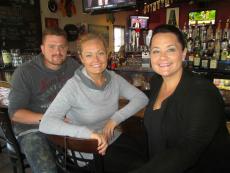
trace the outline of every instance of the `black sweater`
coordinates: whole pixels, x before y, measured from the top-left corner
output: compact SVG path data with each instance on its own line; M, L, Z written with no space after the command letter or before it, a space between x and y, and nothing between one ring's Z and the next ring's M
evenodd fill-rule
M144 165L137 170L136 170L131 173L213 173L226 173L230 171L230 138L225 123L224 103L218 90L212 83L205 79L203 79L188 72L184 71L181 79L174 93L163 102L161 107L162 111L162 117L160 126L160 130L156 129L159 134L153 133L152 122L148 120L150 116L153 116L152 108L157 96L163 80L160 76L155 75L151 81L151 92L150 101L145 113L145 124L148 135L150 152L155 147L151 140L153 137L156 142L158 139L162 146L160 150L150 153L150 160ZM155 117L150 117L154 119Z

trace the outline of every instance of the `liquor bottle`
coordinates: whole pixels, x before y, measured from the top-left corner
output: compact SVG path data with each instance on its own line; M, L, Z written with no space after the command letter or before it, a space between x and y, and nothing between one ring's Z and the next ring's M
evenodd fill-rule
M203 55L201 59L201 68L204 69L208 69L209 67L209 59L207 54L207 50L206 50Z
M212 24L210 21L210 23L207 30L207 54L210 56L212 56L214 52L215 43L214 38Z
M221 24L221 20L219 20L216 30L215 39L217 40L221 40L222 33Z
M196 52L200 52L201 48L201 41L199 36L198 34L195 38L194 43L194 51Z
M193 51L193 46L194 48L193 43L193 39L192 34L193 36L193 30L191 25L189 25L188 33L187 46L188 53L194 52Z
M193 40L192 33L193 35L193 29L191 25L190 24L188 29L187 44L187 48L188 54L187 52L188 65L187 65L189 69L192 69L193 68L194 58L194 53L193 55L194 51L193 53L194 49Z
M193 69L193 68L194 64L193 66L194 62L194 53L192 52L189 53L188 51L187 55L188 59L187 57L188 61L187 66L189 69Z
M225 31L224 31L227 36L228 44L228 49L230 54L230 30L229 25L230 19L227 19L227 23L225 24L228 26L225 27Z
M194 40L196 37L200 37L199 29L198 25L198 21L196 21L193 31L192 36Z
M214 49L215 56L212 56L217 60L219 60L220 56L221 47L220 42L220 41L221 40L217 39L215 41L215 51Z
M229 19L227 19L226 25L223 32L223 36L221 42L221 50L228 49L228 45L229 33Z
M213 39L213 27L211 22L210 22L208 27L207 30L207 38L208 40Z
M185 21L182 31L183 35L184 33L184 38L187 39L188 39L188 32L186 24L186 23Z
M6 39L4 35L2 38L2 48L1 52L4 66L4 68L10 68L12 63L10 52L8 51L6 43Z
M200 30L200 38L201 42L206 42L207 40L206 41L207 36L207 32L205 24L203 23Z
M200 41L201 43L200 48L201 46L200 51L201 49L201 54L202 60L204 58L203 54L204 55L208 56L206 55L207 51L207 30L205 24L203 23L200 30ZM201 64L202 66L202 61Z
M117 58L115 52L112 52L111 55L110 59L111 57L111 68L110 66L111 70L115 70L118 66L118 63Z
M3 58L2 60L2 55L0 53L0 69L3 69L4 67Z
M165 2L164 1L166 0L160 0L160 7L163 8L165 7Z
M230 37L230 30L229 25L230 19L228 18L226 22L225 28L224 31L226 33L228 40Z
M196 22L195 27L193 31L194 45L194 50L197 54L200 50L201 46L200 33L197 21Z
M194 69L199 69L200 68L201 60L201 59L198 52L194 55L196 56L194 58L193 65Z
M221 60L223 61L227 60L228 52L227 48L223 48L225 49L222 49L221 54Z
M230 62L230 53L227 57L227 61Z
M218 65L218 61L214 58L213 57L215 57L215 53L214 53L212 58L211 58L209 66L210 69L215 69L213 70L217 69Z

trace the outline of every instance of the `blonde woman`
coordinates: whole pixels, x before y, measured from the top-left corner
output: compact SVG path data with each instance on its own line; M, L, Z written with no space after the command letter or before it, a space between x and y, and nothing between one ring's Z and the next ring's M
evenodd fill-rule
M79 56L83 65L75 71L74 76L70 79L59 93L44 115L40 124L40 131L51 134L65 135L73 137L90 138L98 139L98 149L101 154L105 156L105 169L110 168L118 172L122 172L125 168L130 169L137 163L141 162L141 157L134 152L128 150L133 148L126 145L136 145L133 141L127 142L129 138L114 128L124 121L142 108L148 103L148 99L145 94L133 86L120 76L114 72L106 69L108 59L106 45L103 38L98 35L92 34L86 34L79 39L78 46ZM119 97L125 97L129 102L126 106L121 109L118 108ZM69 123L64 121L65 116L69 119ZM121 148L126 148L127 152ZM123 145L125 147L118 148ZM133 154L128 156L131 152ZM109 163L113 160L112 164Z

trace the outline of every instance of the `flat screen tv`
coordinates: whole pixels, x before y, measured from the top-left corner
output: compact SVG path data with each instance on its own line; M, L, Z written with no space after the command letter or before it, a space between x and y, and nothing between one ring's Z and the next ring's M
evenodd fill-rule
M136 6L136 0L82 0L83 7L83 11L84 13L97 14L106 13L116 11L131 9L134 9Z
M130 16L130 28L137 28L137 27L141 29L147 29L148 27L148 21L149 17L147 16Z
M198 11L190 12L189 15L189 24L194 25L196 22L197 20L198 24L204 24L202 23L209 24L211 22L213 24L215 24L216 14L216 10L204 10L206 11L202 10L204 11Z

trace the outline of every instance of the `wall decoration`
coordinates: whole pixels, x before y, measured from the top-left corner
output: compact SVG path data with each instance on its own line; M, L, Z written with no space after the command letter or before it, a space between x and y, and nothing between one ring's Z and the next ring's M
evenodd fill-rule
M71 16L76 15L77 11L76 13L76 8L74 0L60 0L58 4L59 9L63 17L73 17Z
M55 13L56 12L58 8L57 4L55 0L49 0L48 3L48 8L50 11L51 12Z
M177 7L175 8L167 8L166 15L166 23L172 25L174 25L178 27L179 25L179 8Z
M54 28L59 27L58 20L57 18L45 18L45 27L48 28Z
M80 35L84 34L88 32L88 24L86 23L79 23L75 25L78 27L79 31L79 35Z
M74 41L78 38L79 34L79 29L76 25L72 24L66 24L64 27L65 32L66 30L67 36L67 40L70 41Z
M88 30L89 34L90 32L92 33L101 34L104 38L108 45L109 45L109 26L96 25L92 24L88 24Z

